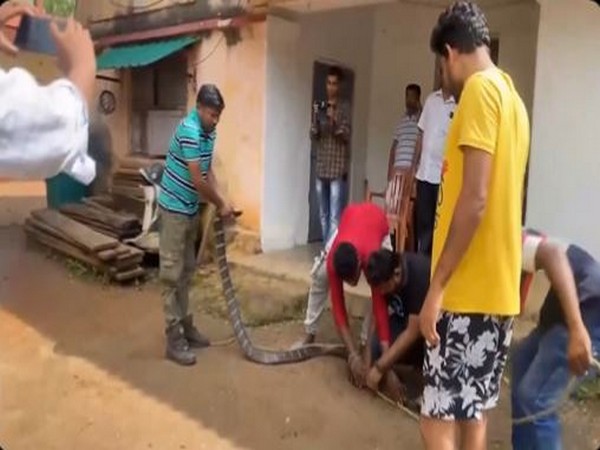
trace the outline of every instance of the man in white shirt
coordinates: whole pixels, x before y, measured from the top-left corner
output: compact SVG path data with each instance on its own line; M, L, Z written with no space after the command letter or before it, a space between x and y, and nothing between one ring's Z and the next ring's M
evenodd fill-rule
M57 48L57 62L65 77L55 81L46 86L40 86L29 72L19 68L6 71L0 68L0 177L41 179L51 177L63 171L84 184L92 183L96 173L94 161L87 155L88 139L88 105L93 101L96 66L94 48L89 32L73 19L69 19L61 32L55 23L51 23L51 32ZM19 51L2 31L8 20L24 14L36 15L34 8L24 2L0 2L0 51L13 56Z
M431 93L427 98L418 123L419 132L422 138L417 141L418 170L416 174L417 184L417 192L415 214L415 226L418 251L431 256L433 233L439 185L440 184L446 136L451 118L456 105L453 97L442 88Z

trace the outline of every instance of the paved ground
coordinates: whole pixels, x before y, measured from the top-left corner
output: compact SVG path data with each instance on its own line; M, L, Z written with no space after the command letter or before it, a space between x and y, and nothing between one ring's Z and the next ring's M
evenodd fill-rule
M95 450L136 449L325 449L344 448L348 450L420 448L417 424L365 392L356 391L346 380L343 361L324 359L276 368L259 366L243 360L235 345L210 348L199 354L199 364L192 368L181 368L163 360L162 324L158 285L151 283L142 287L119 288L72 276L64 264L26 246L20 228L0 229L0 342L2 357L0 363L0 445L9 450L82 448ZM273 314L297 315L297 305L307 286L240 272L235 274L247 313L257 316L256 323L268 323ZM227 338L231 333L217 305L219 295L213 275L205 273L211 280L196 287L194 308L212 313L199 315L204 328L215 339ZM263 345L282 346L293 342L301 331L300 323L289 323L252 329L252 336ZM589 415L576 411L577 425L569 424L567 449L592 449L592 440L600 440L598 425L592 427ZM509 449L508 405L505 399L491 421L491 449ZM330 324L324 324L328 338L333 336ZM277 300L284 295L287 306L278 306Z

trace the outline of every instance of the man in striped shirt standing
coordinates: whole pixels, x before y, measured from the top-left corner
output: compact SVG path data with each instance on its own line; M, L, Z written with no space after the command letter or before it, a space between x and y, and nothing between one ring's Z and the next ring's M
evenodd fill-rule
M410 169L413 164L417 140L419 133L418 124L421 111L421 87L417 84L410 84L406 87L405 98L406 112L400 120L394 132L394 138L390 149L388 167L388 181L391 180L394 170L403 169Z
M197 96L197 105L180 123L171 140L161 184L161 190L158 200L160 208L160 278L164 285L163 298L167 341L166 346L166 357L181 365L193 365L196 361L195 354L191 351L191 347L200 348L211 345L209 340L198 331L193 324L192 315L188 314L189 286L196 267L195 246L198 235L200 219L203 208L210 202L216 206L221 216L226 217L232 216L233 211L231 206L219 192L217 182L212 169L212 160L216 133L215 129L225 105L221 94L216 86L208 84L201 87Z

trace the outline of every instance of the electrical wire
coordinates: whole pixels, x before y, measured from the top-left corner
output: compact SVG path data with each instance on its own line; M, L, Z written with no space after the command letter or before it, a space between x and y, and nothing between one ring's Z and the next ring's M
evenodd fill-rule
M567 401L578 385L578 377L572 376L564 392L555 405L542 411L536 413L512 420L513 425L521 425L531 423L539 419L558 412L562 405ZM402 405L402 403L394 401L380 392L376 394L383 400L399 409L412 419L418 421L419 417L416 413ZM591 365L591 367L600 373L600 361L593 359Z
M219 48L225 39L225 35L222 31L222 33L219 39L211 50L203 57L198 61L193 63L192 65L193 67L197 67L210 58ZM242 1L243 0L238 0L238 2L235 8L237 9L241 7Z

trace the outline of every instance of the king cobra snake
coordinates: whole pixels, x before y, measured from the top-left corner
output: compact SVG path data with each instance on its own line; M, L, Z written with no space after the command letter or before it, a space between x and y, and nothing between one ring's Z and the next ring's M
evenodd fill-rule
M242 321L240 305L236 295L230 273L227 259L225 233L222 219L216 216L213 223L215 241L217 265L227 306L229 318L234 332L235 338L245 357L249 360L260 364L271 365L294 363L321 356L333 356L346 357L346 352L345 346L341 345L315 344L307 345L291 350L273 350L259 347L253 344Z

